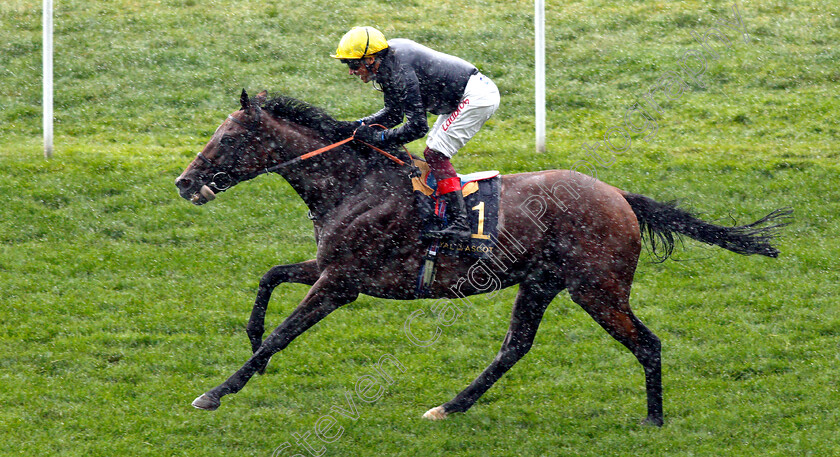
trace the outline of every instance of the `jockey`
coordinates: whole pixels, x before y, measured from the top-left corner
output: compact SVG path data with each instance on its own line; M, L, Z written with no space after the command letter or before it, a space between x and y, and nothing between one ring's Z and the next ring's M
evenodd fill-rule
M364 83L373 82L384 94L384 108L378 112L353 123L355 138L376 146L407 143L422 137L428 132L424 156L437 182L438 192L446 203L447 228L430 233L431 237L458 240L468 239L471 233L460 182L450 160L479 130L499 106L500 96L496 85L473 65L459 58L436 51L407 39L393 39L388 42L380 31L372 27L355 27L343 36L333 57L348 65L350 74L359 76ZM430 131L426 118L427 111L439 116ZM376 129L373 124L382 124L390 130ZM404 116L406 121L399 128L393 128L403 121Z

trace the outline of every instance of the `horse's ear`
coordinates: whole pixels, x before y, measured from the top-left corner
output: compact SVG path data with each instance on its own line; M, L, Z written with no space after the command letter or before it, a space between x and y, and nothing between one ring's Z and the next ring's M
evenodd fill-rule
M248 97L248 95L245 89L243 88L240 99L241 105L243 110L248 110L250 106L250 101Z
M264 105L267 99L268 94L267 90L262 91L256 95L256 101L259 106L260 106Z

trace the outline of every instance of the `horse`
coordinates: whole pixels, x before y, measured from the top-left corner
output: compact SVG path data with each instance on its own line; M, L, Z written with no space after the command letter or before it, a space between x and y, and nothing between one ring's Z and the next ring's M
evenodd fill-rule
M246 329L253 353L243 366L221 384L196 398L191 405L202 410L217 410L223 396L240 391L254 374L264 372L270 358L327 315L363 294L387 299L410 300L419 298L416 283L428 242L420 236L423 219L415 208L410 166L391 153L353 140L345 125L316 106L283 95L269 100L265 90L252 99L243 88L240 99L241 109L231 113L175 182L181 197L199 206L231 187L265 173L281 174L303 200L313 221L317 248L316 258L300 263L274 266L263 276ZM726 227L704 222L672 202L665 203L620 189L583 174L567 170L547 170L501 176L497 242L503 254L490 263L467 255L443 255L437 261L436 276L429 288L429 299L455 299L487 292L492 278L493 290L519 285L509 326L497 355L479 376L451 400L426 412L422 417L437 421L457 412L465 412L530 349L547 306L563 290L605 330L630 351L644 368L648 415L641 422L661 427L663 420L660 339L634 315L628 299L644 240L661 262L670 256L676 242L682 235L741 254L777 257L780 252L771 243L793 210L779 209L749 225ZM273 290L284 282L311 285L304 299L276 329L263 339L266 310Z

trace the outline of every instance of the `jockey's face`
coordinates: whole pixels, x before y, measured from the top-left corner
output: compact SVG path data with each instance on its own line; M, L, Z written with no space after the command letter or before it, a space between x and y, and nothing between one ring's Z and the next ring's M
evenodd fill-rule
M379 63L375 61L374 57L368 57L357 60L351 60L347 62L350 75L357 75L365 84L371 81L376 73Z

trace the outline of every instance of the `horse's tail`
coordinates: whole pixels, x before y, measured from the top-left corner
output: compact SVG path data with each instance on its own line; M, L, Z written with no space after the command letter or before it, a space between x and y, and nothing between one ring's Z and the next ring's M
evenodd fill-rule
M662 203L638 194L624 193L624 197L631 207L637 218L642 236L647 239L653 254L660 262L665 260L672 254L675 243L674 234L683 235L708 244L716 245L739 254L747 255L758 254L775 258L780 253L771 243L780 228L791 223L786 221L793 212L790 208L777 209L757 221L747 225L731 227L719 226L700 220L688 211L678 208L675 202Z

